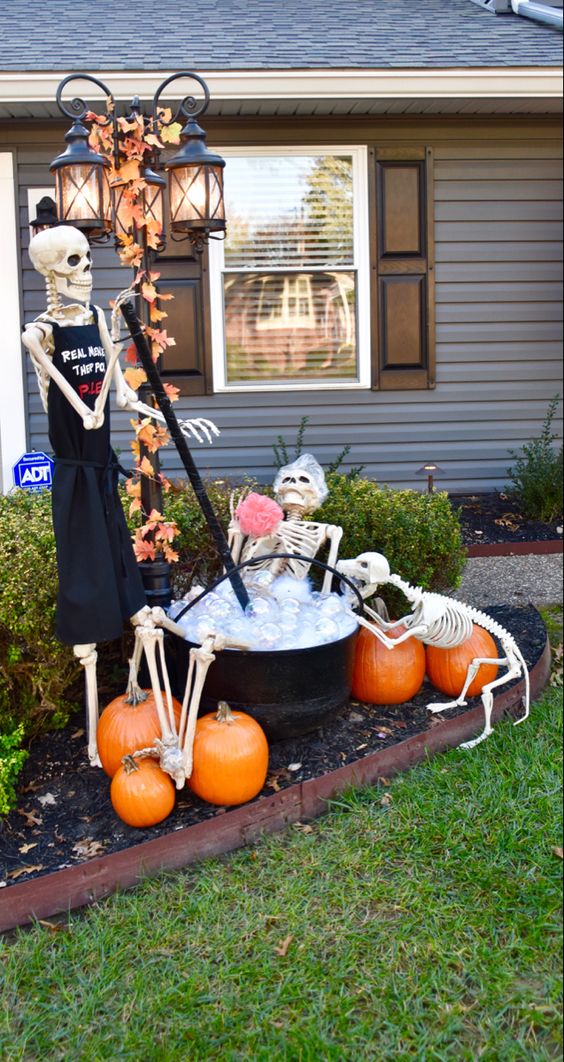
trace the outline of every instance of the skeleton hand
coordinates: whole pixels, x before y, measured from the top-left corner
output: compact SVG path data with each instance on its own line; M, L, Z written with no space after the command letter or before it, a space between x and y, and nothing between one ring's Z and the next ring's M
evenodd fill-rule
M104 413L103 412L92 412L83 417L83 426L86 431L99 429L104 424Z
M192 435L200 442L202 442L200 431L206 438L210 445L213 441L212 435L217 437L221 434L216 425L210 420L205 418L197 418L193 420L184 420L178 421L183 434Z
M213 442L212 435L219 436L220 432L216 425L210 420L203 418L197 418L193 420L179 420L178 423L183 434L187 436L193 436L199 442L203 442L202 433L210 444ZM139 413L144 417L148 417L161 423L166 425L166 421L162 412L151 407L138 400L126 403L128 408Z

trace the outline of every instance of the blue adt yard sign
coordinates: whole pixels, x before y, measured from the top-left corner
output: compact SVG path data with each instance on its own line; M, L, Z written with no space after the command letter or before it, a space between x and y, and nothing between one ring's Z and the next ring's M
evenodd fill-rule
M54 463L52 459L43 452L31 452L23 455L13 468L15 486L26 490L35 491L51 488Z

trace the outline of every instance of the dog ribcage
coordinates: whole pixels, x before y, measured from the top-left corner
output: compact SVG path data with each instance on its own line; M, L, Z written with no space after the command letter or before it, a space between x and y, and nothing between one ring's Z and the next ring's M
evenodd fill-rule
M505 651L518 648L513 636L500 624L487 614L465 603L424 592L423 599L418 602L406 625L410 627L415 627L424 622L424 612L425 602L434 599L443 605L443 614L428 624L426 632L420 635L420 640L428 645L440 648L455 648L471 637L474 623L499 639Z

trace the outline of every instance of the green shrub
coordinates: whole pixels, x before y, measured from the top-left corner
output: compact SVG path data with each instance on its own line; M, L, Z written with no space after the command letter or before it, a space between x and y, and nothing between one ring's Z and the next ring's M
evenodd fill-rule
M552 432L552 424L561 398L557 394L551 401L539 436L523 446L520 451L510 451L510 456L516 463L506 471L512 484L509 490L519 501L527 517L543 521L553 521L563 514L563 447L557 448L553 446L558 436Z
M362 477L351 478L342 474L331 474L327 478L330 493L322 508L315 515L315 519L343 526L344 532L339 552L341 558L353 558L364 552L371 551L383 553L389 561L391 568L409 582L429 590L444 591L455 587L459 584L465 558L459 521L451 506L446 493L421 493L411 490L397 490L380 486ZM394 606L394 596L388 592L382 595Z
M21 723L25 737L64 725L70 713L76 706L67 699L66 689L81 671L70 647L62 645L55 636L54 626L57 584L56 556L51 517L51 501L49 492L30 493L15 491L0 499L0 734L10 734Z
M15 806L16 798L14 784L28 755L26 751L21 748L24 732L23 725L19 725L11 734L0 734L0 815L6 814Z

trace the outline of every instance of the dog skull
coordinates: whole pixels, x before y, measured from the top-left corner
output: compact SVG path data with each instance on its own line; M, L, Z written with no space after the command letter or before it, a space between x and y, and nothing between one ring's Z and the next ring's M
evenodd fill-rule
M319 508L327 496L328 492L323 471L316 459L310 454L303 454L294 462L280 469L273 486L276 499L286 513L289 509L300 510L300 514L310 513Z
M72 300L88 304L92 290L92 260L88 242L84 234L74 227L61 225L38 233L30 242L29 255L35 269L45 277L53 279L58 294Z
M351 560L342 560L337 563L337 570L349 578L363 584L376 587L390 581L391 575L389 564L383 555L373 552L366 552Z

